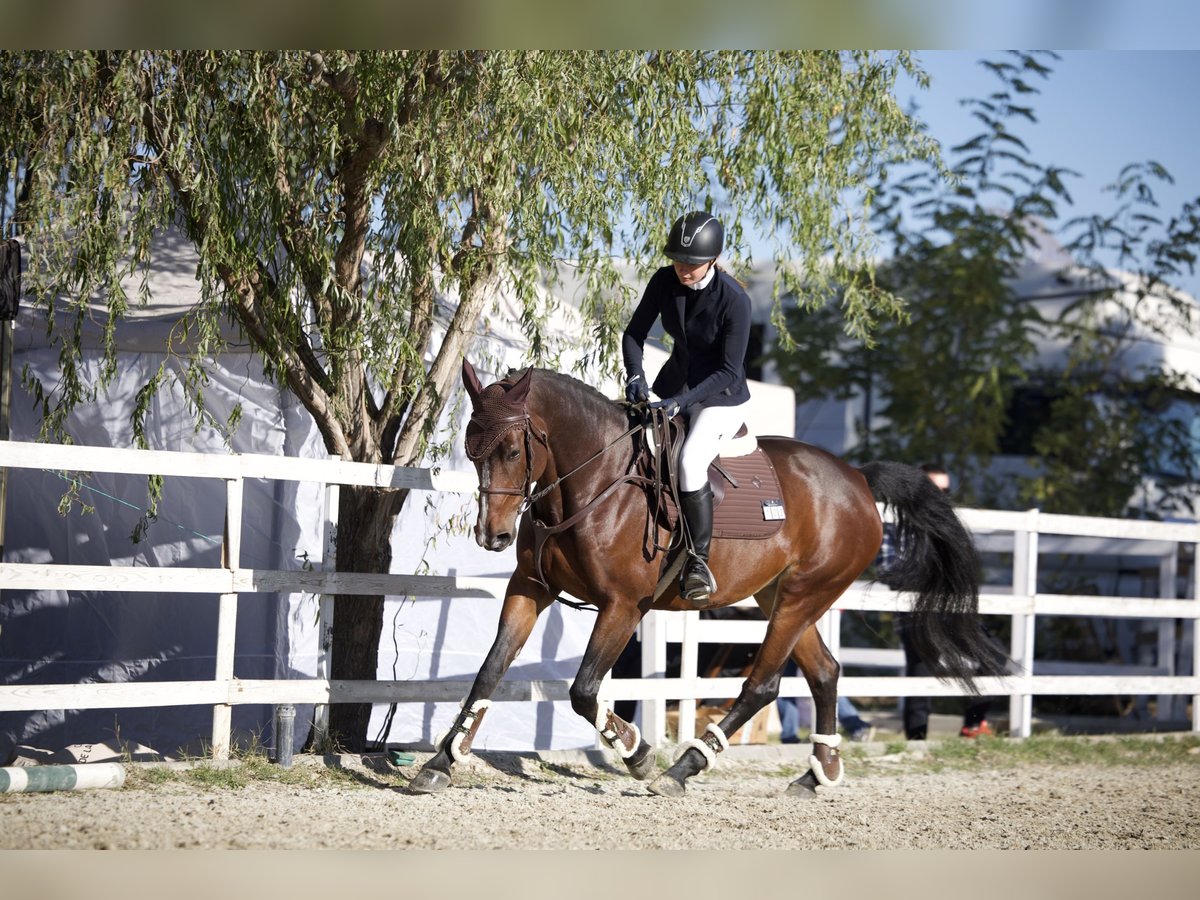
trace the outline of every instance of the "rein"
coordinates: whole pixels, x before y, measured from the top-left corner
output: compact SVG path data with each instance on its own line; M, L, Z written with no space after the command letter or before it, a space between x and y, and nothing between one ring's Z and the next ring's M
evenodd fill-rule
M620 442L644 429L644 423L640 423L627 430L570 471L559 477L535 493L526 495L526 501L521 510L522 513L568 478L581 470ZM582 512L591 508L600 497L590 503ZM547 448L549 448L548 440L546 443ZM614 485L622 482L618 481Z
M522 487L479 487L482 494L520 496L524 498L518 514L522 514L564 481L581 470L616 445L632 435L644 429L645 423L640 423L630 428L596 452L582 463L534 493L532 475L532 447L531 434L535 433L541 443L549 449L549 441L544 432L534 432L530 416L526 414L496 421L501 424L506 422L521 423L523 427L526 456L526 472L525 481Z
M625 484L638 484L651 488L660 503L663 492L670 489L661 478L651 479L634 472L628 472L616 479L577 512L560 522L552 525L547 524L531 514L530 518L534 531L534 545L533 550L536 580L544 586L550 588L542 567L542 557L546 541L551 537L564 531L581 521L618 488ZM531 509L533 503L542 498L567 478L576 473L625 439L647 428L647 422L643 421L632 427L603 447L586 460L533 495L528 497L524 509ZM649 413L649 423L661 446L670 447L669 420L664 411L651 409ZM654 531L653 513L647 518L647 530ZM655 538L654 543L656 550L664 549Z
M647 418L626 430L569 471L544 486L537 487L532 476L534 435L550 451L550 441L545 432L534 429L531 417L526 410L503 418L490 417L482 421L472 416L478 425L492 429L502 425L504 430L520 426L523 431L526 465L524 484L520 487L480 487L481 494L519 496L523 498L517 515L530 512L530 521L533 526L533 550L536 580L546 588L550 587L543 571L542 560L545 544L548 539L576 525L624 484L639 484L650 489L655 497L655 508L661 508L663 494L674 489L674 466L668 463L670 484L666 483L661 473L654 480L636 472L628 472L618 477L580 509L562 521L549 525L533 514L533 506L568 479L598 459L614 447L639 432L652 431L661 450L666 449L668 460L673 456L669 420L664 410L649 409ZM649 514L647 524L648 531L654 532L654 515ZM653 539L655 550L666 549L659 546L656 535Z

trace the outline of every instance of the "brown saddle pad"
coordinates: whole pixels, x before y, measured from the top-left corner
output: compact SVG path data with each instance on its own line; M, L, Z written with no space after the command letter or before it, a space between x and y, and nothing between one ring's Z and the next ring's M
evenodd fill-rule
M773 465L762 449L758 448L750 454L731 458L719 457L708 469L709 482L714 494L714 511L713 534L714 539L759 539L769 537L779 530L785 518L782 495ZM674 503L667 497L667 516L670 529L674 529L678 514Z

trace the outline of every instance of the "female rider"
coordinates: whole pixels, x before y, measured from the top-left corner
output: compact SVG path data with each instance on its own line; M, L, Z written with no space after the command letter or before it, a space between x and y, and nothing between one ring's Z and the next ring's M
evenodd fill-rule
M664 409L672 416L681 411L688 417L688 430L679 458L680 512L692 541L692 550L681 572L681 593L693 606L701 607L718 586L707 565L711 540L713 497L706 473L723 440L733 435L745 420L745 404L750 400L744 364L751 323L751 302L741 284L715 263L723 249L724 229L719 219L695 210L675 220L663 251L673 264L659 269L650 279L624 333L622 345L626 375L626 399L631 403L644 403L650 397L643 370L643 345L650 329L658 317L673 340L671 355L651 386L660 399L649 406Z

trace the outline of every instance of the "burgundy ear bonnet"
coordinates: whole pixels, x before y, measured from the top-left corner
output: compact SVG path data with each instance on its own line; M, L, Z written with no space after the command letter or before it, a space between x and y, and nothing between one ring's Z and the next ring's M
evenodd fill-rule
M504 434L511 429L523 427L528 420L526 404L533 369L528 370L515 383L497 382L483 389L471 364L464 357L463 366L463 380L472 404L473 414L468 425L465 441L465 448L468 458L475 461L485 458L490 455Z

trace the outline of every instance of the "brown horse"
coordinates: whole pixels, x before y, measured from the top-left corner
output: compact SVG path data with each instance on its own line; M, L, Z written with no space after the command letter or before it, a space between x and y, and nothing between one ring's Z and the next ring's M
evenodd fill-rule
M636 778L646 780L656 769L654 752L636 727L597 702L598 689L648 609L690 610L675 585L654 599L667 537L664 526L648 515L648 492L635 470L641 448L628 409L569 376L534 369L484 388L465 359L462 374L474 411L466 432L466 450L479 472L480 492L475 538L483 548L500 551L517 541L517 567L509 582L495 640L450 731L409 787L426 794L449 787L453 762L464 760L493 692L529 636L538 616L564 591L598 607L597 619L570 694L573 709L595 727ZM738 698L722 721L685 746L674 764L648 786L656 795L682 795L687 778L712 766L731 734L778 696L781 669L790 654L812 689L817 719L809 771L787 788L789 793L812 795L818 784L835 785L842 779L836 718L838 666L813 625L876 557L883 532L876 499L893 506L904 552L888 583L915 594L911 626L940 677L956 679L972 689L972 675L999 673L1001 661L980 628L977 612L978 563L973 544L947 499L919 469L894 463L873 463L858 470L822 450L788 438L772 437L758 440L778 475L785 517L777 533L763 540L714 540L709 563L719 583L706 608L722 607L753 595L768 618L766 633Z

